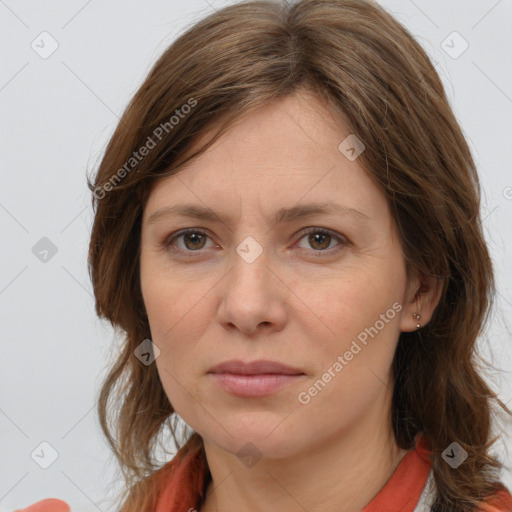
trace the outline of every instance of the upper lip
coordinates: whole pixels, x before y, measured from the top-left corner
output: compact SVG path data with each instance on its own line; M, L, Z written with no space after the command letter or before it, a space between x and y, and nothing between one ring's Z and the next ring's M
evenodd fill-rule
M260 360L249 362L245 362L238 360L231 360L219 364L211 368L208 373L227 373L245 375L272 374L278 374L297 375L304 373L298 369L278 362L266 360Z

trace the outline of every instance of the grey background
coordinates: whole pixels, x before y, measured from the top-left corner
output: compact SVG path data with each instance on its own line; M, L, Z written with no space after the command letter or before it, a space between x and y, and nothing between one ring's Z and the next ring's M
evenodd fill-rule
M95 400L115 339L113 331L95 317L91 287L85 260L93 212L84 174L95 169L122 112L157 58L178 34L194 21L230 2L198 0L154 0L150 2L112 0L46 1L0 0L0 145L1 151L0 226L1 232L0 303L2 350L0 361L0 512L18 509L48 496L66 500L74 511L113 511L111 497L120 481L96 419ZM510 58L512 47L512 0L433 1L385 0L380 2L405 24L428 52L442 78L454 110L470 143L482 179L484 227L496 266L499 291L497 307L490 326L482 340L482 351L500 370L487 376L505 402L512 407L512 358L511 325L512 184L510 143L512 134L512 75ZM502 481L512 489L510 421L507 436L495 449L508 466ZM50 463L51 449L41 444L47 441L59 456L46 470L35 462ZM50 50L52 44L59 44L55 52L43 59L39 53ZM452 57L463 49L464 40L470 45L460 56Z

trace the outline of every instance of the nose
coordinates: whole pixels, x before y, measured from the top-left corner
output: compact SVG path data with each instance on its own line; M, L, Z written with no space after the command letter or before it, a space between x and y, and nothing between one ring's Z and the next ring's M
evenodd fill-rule
M275 262L261 246L250 240L240 244L233 253L231 268L219 285L221 297L221 302L218 313L219 321L225 329L232 331L237 329L246 336L252 336L262 333L268 334L283 329L288 315L287 301L290 294L290 290L279 275L279 269Z

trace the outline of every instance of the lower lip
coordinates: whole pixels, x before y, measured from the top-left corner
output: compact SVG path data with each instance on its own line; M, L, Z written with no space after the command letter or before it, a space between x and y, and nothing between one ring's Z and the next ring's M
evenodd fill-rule
M211 374L224 389L234 395L242 397L258 397L270 394L287 385L300 379L304 374L289 375L285 374L271 374L245 375L225 373L213 373Z

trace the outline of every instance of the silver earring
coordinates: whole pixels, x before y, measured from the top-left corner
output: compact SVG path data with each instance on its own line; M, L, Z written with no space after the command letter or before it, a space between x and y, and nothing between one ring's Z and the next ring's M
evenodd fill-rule
M419 322L418 322L421 317L422 316L418 313L416 312L412 314L413 317L417 322L416 328L419 329L421 326Z

